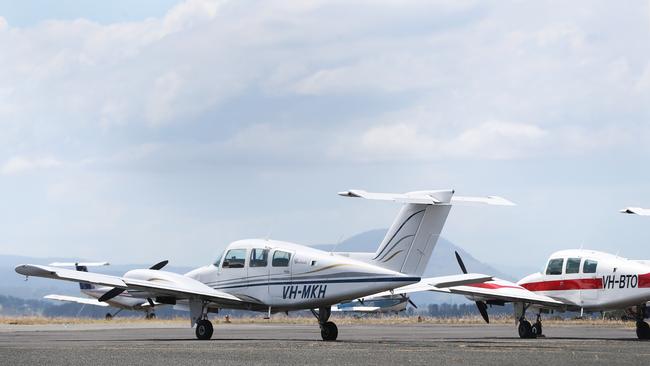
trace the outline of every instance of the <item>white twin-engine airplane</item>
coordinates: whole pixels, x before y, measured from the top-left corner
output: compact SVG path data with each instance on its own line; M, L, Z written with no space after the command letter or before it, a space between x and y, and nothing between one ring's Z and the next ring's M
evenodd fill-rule
M375 254L356 257L354 253L336 254L288 242L258 239L236 241L228 245L225 251L213 264L198 268L183 275L152 268L132 270L119 277L31 264L18 265L15 269L18 274L87 283L111 287L97 300L108 301L126 291L133 297L163 304L170 304L190 310L191 326L196 325L196 336L200 339L210 339L214 330L207 314L224 308L262 311L270 313L309 309L318 320L323 340L336 340L338 333L336 325L329 320L332 305L414 283L441 288L488 281L493 277L480 274L467 274L421 279L452 205L456 203L477 203L496 205L514 205L501 197L454 197L453 190L422 191L403 194L373 193L355 190L338 193L348 197L396 201L404 204Z
M514 304L514 316L518 323L518 333L521 338L534 338L542 335L541 313L551 310L566 311L594 312L624 309L636 318L636 334L639 339L650 339L650 326L644 320L650 316L647 304L650 300L650 260L631 260L599 251L580 249L556 251L548 259L544 272L529 275L515 283L495 278L485 282L439 288L415 284L367 297L363 301L377 297L412 293L422 291L432 291L464 295L475 302L484 320L489 323L487 305L502 305L508 301ZM650 216L650 209L634 207L620 210L624 213ZM526 318L526 312L529 308L536 313L536 321L532 325ZM457 252L456 257L463 274L468 272Z
M80 292L88 297L79 297L55 294L45 295L46 299L77 303L85 305L89 305L105 307L114 307L119 309L114 313L107 312L105 317L108 321L123 310L127 310L144 311L146 320L156 318L154 310L155 306L160 305L149 298L145 300L131 295L126 291L106 301L97 300L113 288L105 286L97 286L93 284L84 282L79 282ZM108 266L109 262L82 262L68 263L56 262L49 265L55 267L74 267L77 271L84 272L88 272L88 267ZM152 270L160 269L166 265L169 261L163 261L151 267Z

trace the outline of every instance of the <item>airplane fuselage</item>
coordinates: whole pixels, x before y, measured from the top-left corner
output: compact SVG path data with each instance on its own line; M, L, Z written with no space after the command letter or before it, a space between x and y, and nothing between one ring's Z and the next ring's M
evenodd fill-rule
M527 276L519 281L519 285L533 292L551 297L566 304L568 309L573 310L583 309L587 311L595 311L619 309L638 305L650 300L650 266L642 261L630 260L606 253L589 250L564 250L552 254L547 263L544 273L537 273Z
M292 243L270 240L252 239L233 242L227 247L223 255L212 264L188 272L184 276L200 282L210 287L233 295L247 302L244 308L250 310L267 311L270 307L273 312L322 307L411 284L420 281L419 277L410 276L355 259ZM135 270L125 273L125 277L136 277L149 280L149 273L154 276L165 276L170 274L162 271ZM143 298L149 296L144 292L131 291L132 295Z

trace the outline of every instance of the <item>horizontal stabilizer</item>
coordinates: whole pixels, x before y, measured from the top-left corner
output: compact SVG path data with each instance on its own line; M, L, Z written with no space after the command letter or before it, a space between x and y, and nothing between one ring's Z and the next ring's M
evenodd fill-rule
M74 267L79 266L92 267L107 266L111 263L107 262L54 262L49 264L49 266L60 267Z
M650 216L650 209L643 208L637 207L628 207L621 210L619 211L622 213L630 214L634 214L642 216Z
M345 197L361 198L375 200L384 200L405 203L433 205L438 204L486 204L491 205L514 206L514 203L504 198L497 196L476 197L464 196L454 196L454 190L443 190L419 191L404 193L375 193L362 190L350 190L337 193Z

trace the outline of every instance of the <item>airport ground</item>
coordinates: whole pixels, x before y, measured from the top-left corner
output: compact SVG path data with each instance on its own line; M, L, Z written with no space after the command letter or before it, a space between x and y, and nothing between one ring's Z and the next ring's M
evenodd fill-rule
M574 323L547 325L545 329L546 337L537 339L520 339L513 324L433 324L429 323L375 324L348 324L339 326L339 339L335 342L322 342L316 324L248 323L216 324L212 341L195 341L193 330L181 322L155 321L151 322L96 322L60 324L0 324L0 363L8 365L29 364L66 365L103 365L126 364L170 365L215 364L237 365L252 364L279 365L350 365L355 364L426 365L512 365L516 364L539 365L646 365L650 357L650 342L636 340L634 328L622 325L599 326Z

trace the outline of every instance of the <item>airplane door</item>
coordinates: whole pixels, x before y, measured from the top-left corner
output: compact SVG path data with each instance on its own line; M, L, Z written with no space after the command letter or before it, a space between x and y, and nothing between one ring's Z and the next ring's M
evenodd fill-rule
M598 264L596 260L585 259L582 270L583 274L581 284L580 296L583 306L587 306L596 304L603 291L602 279L596 272Z
M271 298L280 299L290 299L292 272L292 261L293 253L279 249L271 251L271 264L269 268L269 283L268 288Z
M251 296L259 298L259 291L262 290L266 295L266 286L268 285L269 265L270 267L269 258L269 248L252 248L250 254L248 272L248 283ZM264 300L262 297L260 300Z

